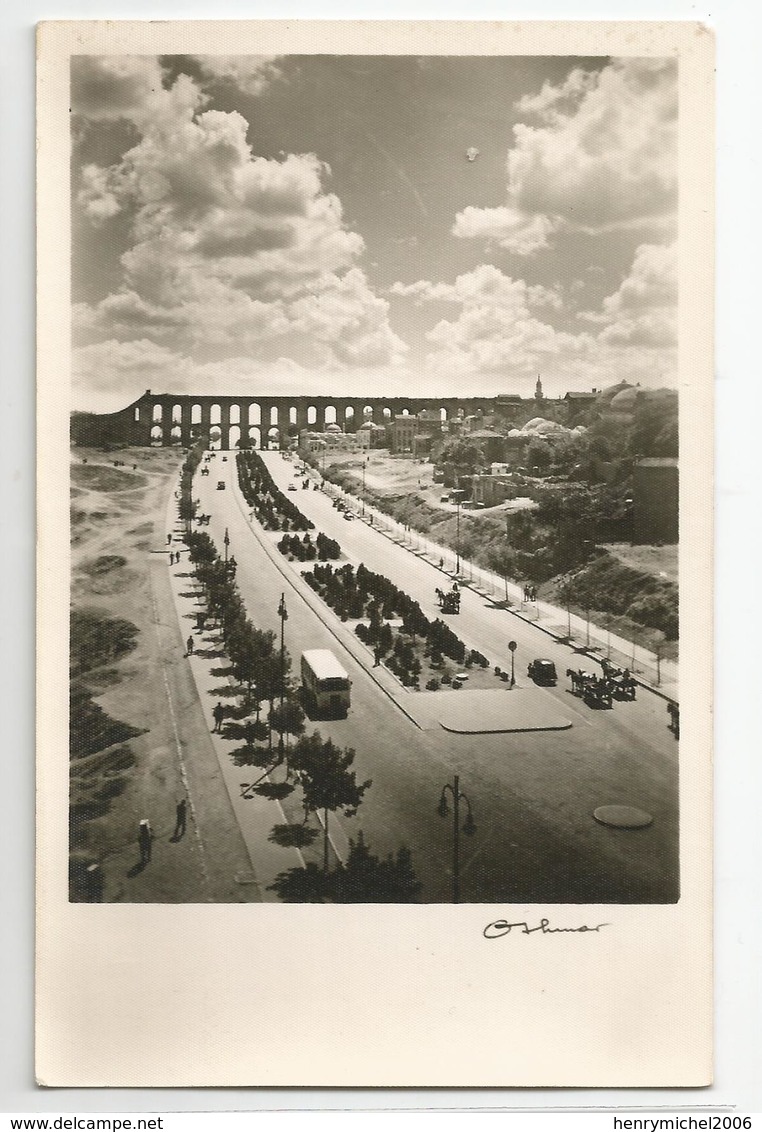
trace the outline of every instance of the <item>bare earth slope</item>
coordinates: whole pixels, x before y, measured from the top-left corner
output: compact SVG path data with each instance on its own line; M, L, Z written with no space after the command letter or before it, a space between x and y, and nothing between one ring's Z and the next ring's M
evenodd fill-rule
M141 449L122 454L123 466L115 467L113 458L93 450L77 449L73 455L71 535L72 549L72 722L71 799L72 899L82 899L77 883L85 863L100 862L104 879L103 901L141 902L247 901L253 896L233 878L248 868L248 860L208 743L204 741L207 728L187 666L167 578L167 502L174 488L182 453L168 449ZM190 818L185 836L173 841L176 803L187 793L180 772L179 750L183 752L189 793L204 793L204 836ZM138 822L148 818L155 834L151 863L141 869L137 841Z

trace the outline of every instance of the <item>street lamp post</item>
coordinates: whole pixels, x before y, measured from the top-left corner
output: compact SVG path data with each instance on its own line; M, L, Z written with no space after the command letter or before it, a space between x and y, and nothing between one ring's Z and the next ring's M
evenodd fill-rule
M224 547L224 559L226 566L228 562L228 552L230 544L230 539L228 529L226 526L224 537L223 539Z
M460 511L461 501L459 497L456 501L456 576L459 576L460 572Z
M453 878L452 885L453 903L459 903L460 897L460 878L459 841L460 833L459 816L460 801L465 801L467 808L467 815L462 828L464 833L468 836L472 836L476 830L469 799L459 788L459 776L455 774L453 784L446 783L442 790L437 811L442 818L449 815L450 810L447 800L448 790L453 800Z
M365 481L366 469L368 461L368 457L364 457L362 464L362 516L366 515L365 514Z
M515 687L515 653L517 646L517 641L511 640L508 645L511 655L511 663L510 688Z

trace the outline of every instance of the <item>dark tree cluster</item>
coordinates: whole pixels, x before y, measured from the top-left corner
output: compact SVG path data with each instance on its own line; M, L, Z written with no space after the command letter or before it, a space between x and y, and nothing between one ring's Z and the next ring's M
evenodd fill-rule
M377 651L377 658L388 657L386 663L407 686L416 686L421 667L413 648L418 637L423 641L434 665L441 665L445 656L460 664L467 662L467 647L441 619L430 621L416 602L385 577L369 570L362 564L355 570L348 564L338 569L328 565L317 565L305 575L306 581L343 620L368 619L368 625L358 625L355 630L359 638ZM401 619L401 632L395 633L387 623L391 619ZM488 663L480 654L475 654L472 662L486 667Z
M309 531L302 536L298 534L285 534L277 545L283 555L301 562L307 561L336 559L340 557L341 551L338 542L329 538L320 532L313 543Z
M193 482L194 476L203 456L203 450L200 445L192 448L182 466L180 480L179 517L186 527L186 531L190 531L191 525L197 514L197 505L193 498Z
M267 738L272 751L272 732L293 733L292 725L298 730L297 718L281 717L280 708L275 706L275 700L283 696L285 704L293 701L300 712L289 677L292 662L288 650L280 651L276 646L276 637L272 631L257 628L247 616L244 604L228 564L221 560L211 539L206 533L197 532L189 535L187 541L196 576L204 592L208 615L217 621L235 678L245 689L243 715L255 712L252 728L240 730L248 748L253 748L253 740ZM269 704L269 726L266 731L260 726L260 712L263 701Z
M255 785L271 792L268 796L279 797L283 789L294 790L290 778L301 788L305 826L311 814L321 812L324 835L323 874L328 872L329 834L329 814L338 811L349 817L354 816L372 781L358 782L352 766L356 757L353 749L340 750L330 738L324 741L318 731L305 736L305 715L287 675L292 663L288 653L277 648L274 632L256 628L248 618L229 564L221 560L210 537L205 532L190 533L187 541L196 576L204 592L208 615L217 620L234 676L244 689L243 710L227 707L224 733L230 738L242 738L244 745L232 753L237 765L258 765L264 771ZM303 894L305 883L317 867L293 870L281 894L282 899L310 899ZM286 783L262 785L271 771L286 763ZM388 865L379 874L379 900L389 888ZM320 899L339 899L338 888L324 891ZM262 701L269 701L267 724L260 719ZM290 734L297 739L291 750L284 746L283 739ZM281 735L277 753L273 751L273 731ZM417 884L410 868L409 884ZM256 745L268 739L268 749ZM293 890L303 895L288 896Z
M300 510L276 485L261 456L254 450L239 452L236 458L239 483L246 502L253 510L258 520L265 529L288 531L307 531L314 528L314 524L304 516Z
M350 850L346 861L328 872L311 863L304 869L292 869L280 874L270 888L285 902L378 903L414 903L422 887L414 872L410 850L403 846L394 854L389 854L384 860L372 852L360 832L356 841L350 841Z

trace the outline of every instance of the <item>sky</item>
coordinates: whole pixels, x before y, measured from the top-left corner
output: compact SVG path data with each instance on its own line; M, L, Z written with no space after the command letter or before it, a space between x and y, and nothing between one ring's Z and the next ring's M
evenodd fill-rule
M625 380L647 387L676 386L677 70L675 60L558 57L154 56L75 56L71 69L72 187L73 407L95 411L118 410L143 393L409 395L532 393L539 374L546 395L599 388Z

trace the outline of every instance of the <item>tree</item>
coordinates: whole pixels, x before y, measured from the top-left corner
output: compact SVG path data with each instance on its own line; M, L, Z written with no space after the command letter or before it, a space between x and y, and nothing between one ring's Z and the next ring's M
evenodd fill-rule
M346 862L331 873L331 894L336 903L372 902L377 903L413 903L422 887L413 870L411 852L405 847L400 847L395 856L391 854L384 860L371 853L360 830L357 841L350 841L350 851Z
M487 559L489 568L499 574L504 578L505 591L505 601L508 602L508 578L515 576L516 564L514 552L505 546L493 546L489 548Z
M278 732L281 738L281 747L284 734L296 736L303 734L305 727L305 714L299 702L294 699L286 699L283 703L275 706L270 710L269 717L270 728Z
M443 444L438 460L439 464L450 463L457 469L459 474L472 475L486 463L484 451L481 445L474 441L458 437L449 439Z
M370 779L358 786L355 772L350 769L357 753L351 748L341 751L330 738L324 741L318 731L311 735L300 738L294 749L291 761L303 791L303 803L306 823L310 813L322 810L324 821L324 870L328 869L329 812L340 810L348 817L354 816L366 791L372 783Z
M316 864L310 862L304 868L300 867L290 869L278 875L272 885L268 886L268 891L275 891L283 902L309 902L320 903L324 900L327 889L327 879L324 871L320 870Z

